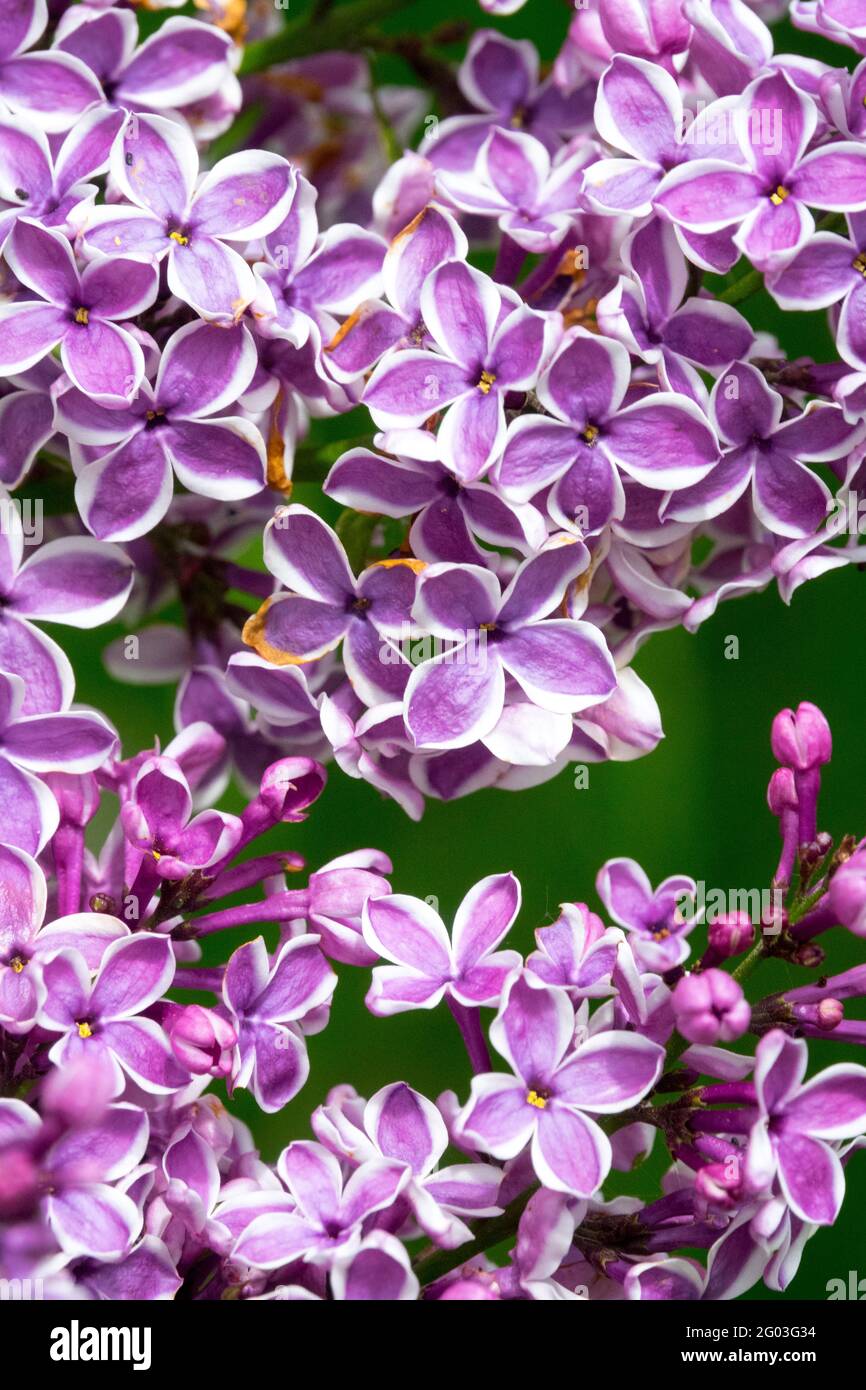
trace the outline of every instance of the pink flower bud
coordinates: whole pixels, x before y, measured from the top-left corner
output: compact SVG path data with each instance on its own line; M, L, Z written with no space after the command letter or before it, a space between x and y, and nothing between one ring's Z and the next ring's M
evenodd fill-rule
M754 940L754 926L747 912L743 911L737 911L727 914L721 914L708 924L708 941L716 960L723 960L742 953L750 948Z
M172 1049L178 1061L193 1074L223 1077L230 1073L232 1062L232 1050L236 1041L235 1031L228 1022L213 1010L197 1005L189 1005L181 1010L170 1023L169 1034Z
M743 1035L749 1027L751 1011L740 986L727 971L709 969L701 973L683 976L673 991L672 1000L678 1030L690 1043L713 1044L732 1041Z
M832 753L832 739L829 724L820 709L809 702L801 702L796 711L786 709L777 714L773 721L771 735L772 752L781 765L797 771L806 771L828 762Z

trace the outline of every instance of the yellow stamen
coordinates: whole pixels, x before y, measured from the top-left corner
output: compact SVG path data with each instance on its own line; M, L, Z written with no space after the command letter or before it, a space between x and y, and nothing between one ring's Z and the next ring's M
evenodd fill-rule
M478 385L478 389L485 395L489 394L492 387L496 380L496 376L491 371L483 370Z
M779 207L790 195L790 190L779 184L774 193L770 195L770 202Z
M582 433L581 437L591 448L594 444L599 434L599 427L589 424Z
M77 1023L79 1038L86 1039L93 1036L92 1029L87 1021Z
M175 241L179 246L185 246L189 244L189 238L181 232L176 230L169 233L169 238Z
M547 1097L534 1090L530 1090L527 1095L526 1100L528 1104L541 1110L545 1109L547 1105Z
M860 252L852 263L852 268L862 275L866 276L866 252Z
M73 318L75 322L81 325L87 325L89 320L89 311L83 307L78 307Z
M10 967L14 973L19 974L25 969L25 962L20 957L16 956L10 962Z

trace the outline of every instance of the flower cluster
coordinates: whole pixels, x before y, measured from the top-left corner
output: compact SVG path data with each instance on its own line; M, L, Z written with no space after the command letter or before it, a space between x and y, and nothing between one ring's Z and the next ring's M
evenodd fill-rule
M610 859L596 878L604 918L582 902L565 902L526 957L502 945L520 912L521 886L510 872L485 876L466 893L449 930L429 902L389 891L390 862L375 850L358 851L313 871L302 889L286 885L304 866L298 855L255 845L262 833L303 819L324 786L324 769L310 758L272 764L240 817L196 807L225 754L224 741L199 722L164 750L122 759L114 738L95 772L67 771L51 779L61 816L40 857L0 844L0 1276L34 1282L51 1298L488 1299L731 1299L763 1279L775 1291L789 1285L809 1236L839 1217L848 1160L866 1137L866 1067L835 1063L805 1081L811 1038L866 1043L866 1024L845 1018L845 1001L866 996L866 965L829 975L818 939L832 927L866 937L866 842L817 831L820 768L830 758L830 733L822 713L808 703L776 717L769 804L780 823L783 849L759 932L743 910L699 922L693 879L675 875L654 888L634 860ZM249 1089L264 1112L280 1111L309 1080L308 1039L327 1026L338 980L334 964L372 971L366 1004L375 1019L446 1004L460 1030L473 1076L468 1094L446 1089L434 1101L397 1079L366 1100L348 1083L331 1091L310 1117L312 1135L289 1142L274 1166L263 1161L246 1126L229 1114L212 1085ZM670 1161L659 1192L638 1200L605 1192L612 1171L628 1169L662 1145ZM769 957L821 977L748 1002L743 983ZM100 853L84 848L85 828L101 809L109 829ZM269 931L215 953L220 932L242 928ZM707 925L703 954L691 956L690 936ZM505 1241L511 1253L499 1267L485 1253ZM86 733L69 728L81 764ZM175 1002L180 989L203 1002Z
M233 41L230 5L204 6L204 19L159 14L140 33L134 10L97 2L47 8L43 0L20 0L0 31L0 339L1 671L24 682L22 714L68 715L74 691L68 662L35 622L95 625L122 615L137 631L107 651L108 670L122 681L178 681L177 733L204 717L226 738L226 761L247 793L280 756L329 758L420 818L427 798L451 799L488 785L516 790L554 776L566 763L640 757L662 737L658 705L630 664L642 641L663 627L698 628L722 600L775 583L786 602L802 581L861 559L857 501L866 450L866 126L862 121L864 73L776 52L768 25L780 7L736 1L578 8L554 69L543 79L534 45L480 28L456 73L435 47L456 37L446 26L423 42L365 35L427 77L426 89L378 85L371 62L337 50L294 59L281 14L250 14L247 51ZM733 307L763 283L783 309L829 309L840 361L787 361L780 345ZM1 772L26 811L13 841L33 853L41 792L14 735ZM823 3L792 6L793 20L859 50L863 39ZM25 560L24 510L50 499L47 542ZM346 415L343 439L317 440L318 420ZM153 620L179 600L183 625ZM490 13L512 14L515 0L488 0Z

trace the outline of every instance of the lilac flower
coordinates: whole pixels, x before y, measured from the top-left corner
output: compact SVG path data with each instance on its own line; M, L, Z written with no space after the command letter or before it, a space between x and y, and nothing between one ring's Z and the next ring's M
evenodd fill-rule
M399 1240L383 1231L372 1229L355 1251L336 1260L331 1271L331 1281L334 1297L339 1301L416 1301L420 1286L417 1277L412 1271L408 1253Z
M68 707L75 689L71 665L60 647L37 627L33 621L64 623L80 628L93 628L118 616L131 591L135 572L130 561L118 548L87 538L72 536L48 542L24 560L25 538L22 517L16 501L0 488L0 668L24 680L22 714L54 713Z
M451 941L439 914L421 900L398 894L368 901L364 909L363 930L368 945L392 965L375 967L366 1006L380 1017L417 1008L434 1009L444 997L468 1008L497 1004L506 977L521 963L516 952L496 950L516 919L520 904L520 886L512 874L487 876L468 891L455 916Z
M774 1030L760 1040L756 1053L755 1080L759 1114L750 1134L746 1159L746 1181L754 1192L766 1188L776 1175L787 1203L798 1218L821 1226L834 1223L845 1191L842 1163L828 1141L843 1139L862 1133L866 1119L866 1069L845 1063L831 1066L803 1085L808 1055L806 1044Z
M755 337L749 323L732 307L709 298L691 297L684 300L688 278L687 267L672 227L655 217L631 236L623 251L623 260L634 278L621 276L617 286L598 303L597 318L603 332L617 339L642 360L661 365L667 387L693 397L700 394L681 359L717 374L723 367L748 356Z
M237 1037L231 1087L249 1087L264 1112L278 1112L304 1085L310 1067L301 1031L305 1017L327 1005L338 981L320 949L317 935L295 936L283 945L272 965L261 936L234 951L226 969L222 995Z
M574 1031L573 1009L565 991L548 986L528 975L515 974L506 986L500 1011L491 1029L491 1041L516 1074L490 1073L473 1078L471 1098L457 1120L461 1138L500 1158L513 1158L531 1142L533 1168L545 1187L587 1198L599 1189L609 1170L612 1155L608 1138L590 1114L615 1114L639 1102L661 1074L665 1050L635 1033L613 1032L599 1035L569 1053Z
M35 1149L32 1177L33 1188L50 1232L67 1257L87 1256L110 1261L124 1255L141 1228L141 1215L131 1198L112 1184L130 1174L145 1152L148 1136L148 1117L136 1106L123 1104L111 1106L100 1123L72 1130L63 1135L39 1158L40 1121L35 1111L17 1099L0 1099L0 1152L10 1153L15 1145Z
M46 994L39 1007L38 1023L49 1032L62 1034L51 1048L51 1060L58 1066L70 1065L91 1052L99 1063L111 1068L114 1080L113 1095L121 1095L129 1079L146 1092L158 1095L178 1090L188 1082L188 1074L176 1063L164 1032L151 1018L139 1016L164 994L174 977L175 963L169 939L148 933L114 940L103 953L101 964L93 983L84 956L76 949L62 948L42 965L42 982Z
M495 489L484 483L463 483L438 460L438 443L427 431L411 431L411 442L403 446L418 457L387 458L365 449L351 450L339 458L323 484L323 491L346 506L387 516L402 517L417 513L408 535L413 554L426 562L484 563L485 553L474 539L475 535L491 545L510 546L524 552L541 548L547 534L538 510L527 504L511 503L503 499ZM378 441L384 448L387 435Z
M477 566L435 565L422 574L413 615L423 628L455 646L415 668L405 689L405 725L420 748L461 748L490 735L498 724L505 704L506 673L513 678L532 704L558 714L574 713L606 698L615 686L615 671L601 634L594 626L571 619L550 618L568 583L585 569L588 559L584 546L565 537L522 564L503 595L493 575Z
M57 828L59 814L55 799L45 784L35 774L58 770L79 773L91 772L103 763L117 743L117 735L100 715L89 712L73 712L22 714L25 685L19 677L0 672L0 841L17 847L32 855L38 854Z
M79 59L69 54L50 52L27 52L40 37L49 17L45 0L14 0L0 23L0 97L14 112L19 112L41 129L50 132L64 132L96 102L101 102L103 94L95 77Z
M694 897L697 887L691 878L681 875L668 876L654 891L644 872L635 861L623 858L610 860L604 865L596 880L597 891L607 910L616 922L631 934L630 939L637 961L646 970L666 971L682 963L689 956L689 947L685 938L694 929L695 919L683 915L682 905Z
M642 1023L646 1014L644 994L633 954L625 936L617 928L606 928L600 919L583 904L563 903L558 917L551 925L536 929L535 936L538 948L526 958L526 969L548 984L565 988L574 1002L586 997L604 997L617 991L624 1006Z
M244 326L221 328L196 321L178 329L165 345L153 388L145 381L127 410L104 410L83 391L72 389L58 396L58 416L70 438L87 447L94 446L76 481L76 497L84 522L100 539L129 540L145 534L161 520L171 504L174 474L190 490L210 498L234 500L254 496L265 484L265 448L257 427L241 415L221 415L249 385L257 360L252 337ZM101 263L117 267L117 261Z
M195 870L204 870L230 855L241 837L242 825L237 817L215 810L206 810L190 819L193 801L189 786L179 765L169 757L152 757L143 763L137 773L121 813L121 821L127 840L142 855L149 856L154 866L154 874L167 879L182 879Z
M403 636L414 600L418 562L397 560L371 565L356 581L338 536L308 508L294 503L280 511L265 527L264 552L266 566L292 592L276 594L245 627L244 640L275 664L294 664L315 661L343 642L343 660L361 697L370 703L401 697L408 673L408 664L383 659L381 652L386 639Z
M316 1135L327 1148L354 1165L379 1157L405 1162L411 1170L411 1178L401 1193L421 1228L438 1243L449 1249L471 1239L471 1232L461 1217L471 1219L499 1215L497 1196L502 1179L501 1169L489 1164L461 1164L437 1167L449 1143L448 1131L439 1111L430 1101L400 1081L382 1089L365 1105L354 1095L346 1104L334 1099L314 1113L312 1124Z
M551 151L560 147L562 135L571 135L589 123L591 112L590 83L567 93L549 77L539 83L539 56L534 44L526 40L514 40L494 30L477 30L472 36L458 74L458 83L467 100L483 115L449 116L426 135L420 150L439 170L469 172L486 137L497 127L523 129L543 142Z
M420 302L425 283L433 270L446 261L465 258L468 248L467 238L449 213L434 205L427 205L406 225L401 227L387 250L382 267L382 279L388 302L372 299L352 305L352 311L326 344L325 351L329 369L340 381L351 381L370 369L389 348L427 346L429 338L422 316Z
M265 239L267 261L256 265L257 296L252 309L260 332L283 338L300 349L315 327L326 341L338 333L339 317L352 313L364 298L375 296L380 290L382 264L386 249L381 237L348 224L333 226L320 236L315 210L316 190L303 176L298 176L287 215Z
M786 310L813 310L841 302L837 334L837 345L840 355L852 365L862 370L866 368L866 299L866 215L854 213L848 215L850 235L847 239L828 232L817 232L783 269L767 277L767 285L777 302Z
M26 371L59 345L63 367L76 387L102 405L121 406L133 399L144 377L144 357L137 339L114 321L130 319L154 302L158 282L155 270L142 262L124 258L88 267L79 275L70 246L60 234L20 216L3 253L20 281L42 298L38 300L18 301L0 306L0 324L3 328L3 346L0 350L0 368L8 374Z
M734 238L736 245L761 269L776 270L805 245L815 228L808 206L854 212L865 207L866 149L854 142L834 142L806 153L816 129L817 113L813 100L796 89L784 72L756 79L744 92L743 118L738 123L737 134L747 168L737 169L708 160L695 160L669 173L655 196L655 205L666 217L692 232L710 233L740 223ZM769 125L773 120L780 129L780 150L765 136Z
M584 147L553 160L542 142L528 133L494 128L480 148L474 169L458 175L443 172L438 176L437 184L449 200L464 211L478 215L496 217L501 231L525 251L535 253L548 252L559 246L570 229L573 219L583 206L584 172L594 153L591 148Z
M234 1258L261 1269L273 1269L302 1257L316 1264L330 1265L335 1257L352 1253L360 1244L363 1224L372 1214L390 1206L408 1181L411 1171L405 1163L386 1160L371 1160L358 1167L345 1184L337 1159L319 1144L299 1140L284 1150L278 1161L278 1172L296 1203L296 1212L263 1214L250 1224L234 1246Z
M111 176L132 205L110 205L91 218L84 246L106 258L135 253L156 263L167 255L168 288L204 318L222 324L236 323L255 296L255 281L247 263L227 242L246 242L266 235L279 225L287 213L295 186L294 170L282 157L261 151L229 155L208 172L196 188L198 158L193 139L183 127L161 116L142 115L131 118L116 140L111 159Z
M112 8L96 12L91 4L80 10L76 5L65 10L56 29L53 51L71 55L87 66L100 81L106 96L120 108L142 111L159 111L200 105L221 90L227 98L236 82L231 71L232 45L230 36L213 25L182 17L169 17L154 34L137 46L137 19L133 12Z
M482 475L501 450L505 432L504 395L533 387L554 343L552 322L524 305L508 312L493 281L460 260L440 264L425 284L419 301L423 318L438 353L416 349L394 352L378 365L363 396L376 422L385 427L415 426L449 406L437 436L442 460L459 478L470 483Z
M88 180L105 171L113 141L123 120L122 112L95 105L75 125L66 137L54 158L48 140L42 131L29 128L25 118L11 116L0 118L0 185L5 206L0 212L0 244L22 214L34 219L43 226L68 231L83 218L86 206L92 202L97 190Z
M840 407L816 402L796 417L782 420L784 399L768 385L759 371L751 364L737 363L716 384L711 395L711 412L720 437L729 447L716 467L702 480L678 493L665 506L664 515L681 522L695 516L717 515L729 508L751 483L753 508L763 524L777 536L809 537L827 516L828 491L825 485L801 460L834 460L843 457L862 436L863 426L848 424Z
M630 365L627 350L619 343L577 328L570 332L536 389L547 416L520 415L510 426L501 460L494 470L494 480L512 501L526 501L555 482L548 506L558 523L590 535L602 529L612 518L622 514L623 500L620 470L650 488L678 490L707 476L719 455L713 431L699 407L686 397L670 392L656 392L623 407L629 385Z

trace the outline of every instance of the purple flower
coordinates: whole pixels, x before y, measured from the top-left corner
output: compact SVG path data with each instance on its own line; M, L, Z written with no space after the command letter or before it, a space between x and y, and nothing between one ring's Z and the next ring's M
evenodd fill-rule
M285 942L271 965L263 938L259 937L235 950L226 968L222 995L237 1037L231 1087L249 1087L263 1111L276 1113L303 1087L310 1069L301 1029L306 1017L328 1005L338 980L320 949L317 935L302 935Z
M553 161L542 141L525 132L493 128L479 151L475 167L460 174L440 173L436 182L447 198L462 210L479 216L496 217L503 236L509 237L524 251L534 253L550 252L560 245L583 206L584 170L593 157L594 148L585 146L572 153L566 152Z
M35 1111L19 1100L0 1099L0 1152L5 1158L15 1149L32 1151L32 1189L50 1232L67 1258L86 1256L105 1261L116 1260L125 1253L141 1229L142 1217L132 1198L112 1184L127 1176L141 1160L148 1141L148 1119L139 1107L123 1104L110 1106L101 1122L70 1130L55 1141L41 1156L41 1123Z
M767 286L781 307L787 310L814 310L841 302L836 339L839 353L850 364L862 370L866 368L866 237L866 215L852 212L848 217L850 235L847 239L829 232L817 232L791 261L780 270L767 277Z
M430 340L422 317L420 300L425 284L432 271L446 261L465 258L468 248L466 237L451 215L439 207L428 205L407 225L401 228L388 248L382 267L382 279L389 304L375 299L351 306L353 311L331 337L325 348L328 369L341 381L351 381L371 369L383 354L394 346L407 347L427 346Z
M553 321L523 305L505 304L494 282L464 262L455 259L438 266L422 288L420 303L422 316L437 352L416 349L394 352L377 366L363 397L377 423L384 427L414 427L449 406L438 433L441 460L461 479L472 482L481 476L501 451L505 430L504 396L510 392L525 391L534 385L555 341Z
M53 52L27 52L43 33L48 19L48 7L44 0L13 0L0 20L0 97L14 112L19 112L39 128L50 133L65 131L95 103L102 101L103 94L95 77L79 59L69 54Z
M631 942L637 961L644 970L664 972L680 964L689 956L689 947L685 938L695 925L695 918L684 916L680 906L696 894L696 885L691 878L680 875L668 876L654 891L644 871L635 861L623 858L609 860L601 869L596 881L597 891L611 917L631 935Z
M0 844L0 881L3 887L0 902L0 1025L12 1034L26 1032L33 1026L43 993L39 968L42 961L60 949L70 947L81 953L90 969L98 970L107 946L130 933L129 929L118 919L105 913L77 912L46 923L47 887L45 876L36 861L28 854L7 844Z
M360 1244L364 1222L375 1213L391 1205L410 1178L411 1171L405 1163L386 1160L371 1160L356 1168L345 1185L338 1160L320 1144L299 1140L283 1151L278 1162L278 1172L296 1204L295 1212L263 1214L255 1219L237 1241L232 1257L260 1269L273 1269L300 1258L328 1267L336 1256L352 1253Z
M539 83L539 55L534 45L526 40L513 40L494 30L482 30L472 34L457 79L465 98L482 114L448 117L430 131L419 149L438 169L459 172L469 172L485 139L496 127L520 128L540 140L552 151L559 147L563 136L572 135L591 122L592 85L587 83L570 92L560 89L550 77Z
M500 1158L515 1158L530 1142L534 1171L545 1187L580 1197L591 1197L605 1180L611 1164L610 1141L590 1114L614 1114L627 1109L643 1098L661 1074L665 1049L637 1034L616 1031L598 1034L572 1052L574 1012L566 992L525 975L515 974L506 986L500 1011L490 1030L491 1041L516 1074L490 1073L473 1078L471 1098L457 1119L460 1138Z
M294 503L280 510L264 529L264 558L269 570L292 592L275 594L245 626L243 639L276 665L306 663L316 660L343 643L343 662L361 698L372 705L383 699L400 699L410 670L395 648L392 661L388 639L398 639L407 633L420 561L394 559L370 566L356 581L342 545L334 531L308 508Z
M484 563L485 553L473 537L477 536L491 545L510 546L524 553L541 548L547 535L541 514L529 504L509 503L486 483L463 483L439 461L437 439L425 430L406 432L405 452L418 457L387 458L362 448L350 450L337 461L323 484L323 491L346 506L387 516L402 517L417 513L408 536L413 554L426 562ZM388 436L380 436L379 445L387 448Z
M42 981L45 992L38 1014L38 1023L49 1032L62 1034L51 1048L50 1059L58 1066L73 1065L78 1058L92 1054L101 1064L112 1069L115 1095L122 1093L129 1079L146 1092L165 1095L186 1085L190 1078L175 1060L163 1029L149 1017L139 1017L169 989L176 969L170 940L147 932L114 941L106 949L94 981L84 957L77 949L63 948L42 964Z
M102 765L118 741L116 734L101 716L91 712L74 712L22 714L25 687L20 677L0 673L0 840L34 855L38 854L57 828L59 815L56 799L36 774L61 770L73 773L89 773Z
M423 1230L439 1244L449 1249L471 1239L471 1232L461 1217L469 1219L496 1216L502 1211L496 1200L503 1175L499 1167L483 1164L458 1164L439 1169L438 1165L449 1144L448 1130L437 1107L402 1081L383 1088L365 1104L353 1094L346 1102L335 1098L314 1113L312 1124L317 1137L339 1157L355 1165L378 1157L407 1163L412 1176L401 1194Z
M830 461L844 457L864 434L863 425L849 425L840 406L813 402L800 415L783 421L784 398L769 386L757 368L747 363L736 363L717 381L711 396L711 415L721 438L728 446L718 464L704 479L676 494L665 504L664 515L678 521L716 516L729 508L751 484L752 504L760 522L776 535L798 537L811 536L826 518L830 494L826 486L801 460Z
M645 997L631 947L622 932L616 928L605 928L603 922L583 904L563 903L560 909L560 916L549 926L536 929L535 937L538 948L527 957L526 968L546 983L565 988L572 999L604 997L618 992L620 1001L634 1016L636 1021L643 1021L646 1015Z
M683 301L688 281L688 270L673 227L655 216L631 236L623 248L623 259L633 278L621 276L616 287L600 300L596 316L603 332L619 340L633 353L648 363L660 363L666 387L700 400L701 390L681 359L717 374L725 366L748 356L755 338L751 326L733 307L710 298L691 297Z
M166 756L155 756L144 761L137 773L121 813L123 832L132 847L152 862L154 877L177 881L197 870L205 870L230 855L241 838L242 824L238 817L216 810L205 810L190 819L193 803L190 787L178 763Z
M196 187L199 159L191 136L184 127L161 116L135 115L117 137L111 159L111 176L131 205L108 205L90 220L84 245L102 258L134 253L156 263L167 255L167 279L170 290L205 319L224 324L236 323L255 296L255 281L247 262L226 242L246 242L266 235L279 225L287 213L295 187L295 172L284 158L262 151L246 151L221 159Z
M210 498L231 500L252 497L266 485L265 447L257 427L246 417L222 414L249 385L256 367L255 345L245 326L222 328L196 321L178 329L164 346L154 386L143 381L134 401L124 410L102 408L83 391L72 389L58 395L58 419L70 438L89 449L76 483L76 499L84 522L100 539L129 540L143 535L162 520L172 501L174 476L191 491ZM117 260L100 264L117 268Z
M510 500L527 501L554 482L548 505L554 520L583 534L594 534L623 513L624 503L620 471L652 489L681 489L707 476L719 455L713 431L697 404L675 392L654 392L623 407L631 379L630 355L621 344L578 327L570 332L536 389L547 416L520 415L510 426L501 461L494 470L494 480Z
M521 963L517 952L496 950L515 921L520 905L520 887L513 874L489 875L468 891L455 915L451 940L439 915L429 904L401 893L367 901L363 916L364 937L370 947L393 964L375 968L366 1006L379 1017L418 1008L432 1009L445 997L469 1008L497 1004L506 977Z
M135 397L144 375L144 357L138 341L114 320L128 320L149 306L156 297L158 278L153 266L126 258L89 266L79 275L70 245L61 234L20 216L3 252L18 279L42 298L38 300L17 301L0 306L3 344L0 348L0 370L7 374L25 371L59 346L64 370L79 389L100 404L115 407L127 404Z
M809 1052L804 1041L792 1039L776 1029L760 1040L756 1052L755 1082L759 1114L749 1136L745 1167L746 1181L752 1191L762 1191L777 1177L786 1201L795 1216L819 1226L832 1224L838 1215L844 1193L844 1177L840 1159L829 1142L861 1134L866 1124L866 1068L845 1063L828 1067L803 1085Z
M758 78L743 94L742 116L735 124L746 168L737 169L713 160L695 160L669 172L656 194L654 204L666 217L692 232L709 233L740 223L733 241L758 268L776 270L805 245L815 228L808 206L852 212L866 207L866 149L854 142L834 142L806 153L815 132L818 112L812 99L794 87L787 75L781 72Z
M616 686L613 663L598 627L572 619L548 617L561 601L567 585L586 568L589 559L584 546L565 536L522 564L503 595L496 577L478 566L435 565L423 572L413 613L421 627L454 646L414 669L405 690L405 724L419 748L459 749L491 735L504 712L507 675L513 679L529 703L554 714L569 715L605 699Z
M357 1249L335 1261L331 1273L331 1285L334 1298L338 1301L416 1301L420 1287L417 1276L413 1273L408 1253L399 1240L382 1230L373 1229L363 1239Z
M74 677L69 661L60 647L33 624L35 620L69 624L79 628L92 628L115 618L124 606L132 588L134 569L128 557L114 546L75 535L43 544L25 560L25 536L17 501L0 488L0 668L24 680L22 714L54 713L68 707L74 692Z
M333 226L320 236L315 209L316 189L299 174L289 210L280 224L265 239L266 261L256 265L257 296L252 309L260 332L285 339L299 349L316 328L326 341L339 331L339 318L353 312L363 299L379 294L386 243L377 235L346 223Z
M0 244L22 215L37 220L41 225L67 231L84 216L84 208L95 199L96 186L85 182L106 170L113 141L123 120L123 112L96 105L78 120L53 157L48 140L41 130L29 128L25 118L11 116L0 118L0 178L5 206L0 211Z
M72 55L88 67L102 83L106 96L119 107L139 111L168 110L196 105L200 107L220 91L230 100L236 82L232 70L232 39L214 25L179 16L167 18L153 34L137 47L137 20L134 12L114 8L97 11L91 4L84 7L72 6L61 14L54 40L54 52Z

